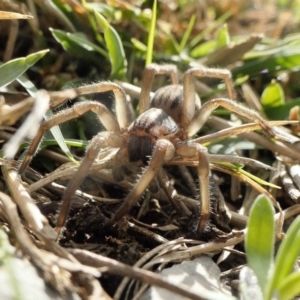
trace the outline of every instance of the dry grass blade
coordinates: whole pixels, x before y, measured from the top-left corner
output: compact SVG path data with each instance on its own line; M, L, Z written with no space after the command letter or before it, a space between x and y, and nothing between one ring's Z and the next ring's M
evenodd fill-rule
M64 295L67 291L72 291L72 286L70 278L70 273L66 271L62 270L49 260L48 256L44 254L41 250L36 247L21 224L20 219L18 215L16 206L8 196L0 192L0 199L2 204L2 208L8 218L8 222L10 223L22 250L24 254L28 255L34 263L43 273L45 279L49 283L58 291Z
M0 166L6 166L10 168L17 168L19 164L19 162L13 160L3 159L5 158L0 158Z
M59 179L69 179L78 171L78 166L71 162L63 165L56 169L40 180L30 185L29 189L30 193L39 189L44 186L53 182ZM91 168L90 173L94 173L97 172L96 176L100 179L113 184L118 185L124 188L129 189L133 187L129 184L125 181L123 182L117 182L113 179L112 175L107 173L104 169L112 169L115 165L114 157L115 153L113 150L112 153L108 153L106 158L95 162Z
M6 182L15 202L16 202L22 212L23 215L27 222L30 227L36 234L41 235L45 238L51 240L56 240L56 234L54 230L50 227L47 220L44 215L41 214L40 210L39 210L23 185L19 176L16 170L10 169L6 166L2 166L2 171Z
M242 164L258 168L262 168L267 170L271 170L275 171L276 169L275 168L258 161L254 159L243 157L230 155L216 154L209 154L208 156L210 164L211 163L220 163L224 162L236 164ZM196 167L199 163L195 160L185 160L175 159L167 163L169 165L178 165L191 166Z
M34 101L34 105L30 113L25 121L9 141L5 144L3 148L5 157L12 159L15 155L19 148L20 144L25 137L33 138L36 134L40 123L49 106L50 99L49 95L46 91L42 90L35 95Z
M193 139L194 142L203 143L201 144L213 141L235 135L239 135L243 133L251 132L257 130L261 130L261 127L255 123L247 123L249 124L245 124L237 126L227 128L214 133L203 136ZM277 126L281 126L299 123L298 121L269 121L268 124L270 127Z
M17 13L4 11L0 11L0 19L4 20L21 19L31 19L34 17L29 15Z
M149 230L145 228L139 226L133 223L129 222L128 221L128 225L131 230L136 233L142 235L146 238L153 241L154 242L160 243L164 243L168 242L168 239L165 238L160 235Z
M299 165L295 165L291 167L290 167L288 173L288 167L284 166L283 166L281 171L280 172L280 176L282 179L282 184L284 189L287 193L292 201L296 203L299 203L300 198L299 181Z
M293 165L289 167L287 167L288 171L288 172L292 178L294 182L298 189L300 189L300 165L296 164L297 165Z
M258 144L265 148L266 148L273 152L277 152L282 155L290 158L294 160L300 161L300 156L299 149L298 149L292 144L291 143L287 144L277 141L271 141L263 136L254 132L245 132L247 133L242 133L241 136L246 139ZM207 122L207 124L215 128L220 130L228 128L232 128L233 124L232 123L220 118L213 116Z
M215 65L222 66L226 66L237 61L247 52L251 49L262 40L263 36L262 34L253 34L246 39L246 40L239 43L229 45L216 50L211 53L206 57L205 58L202 63L209 66Z
M271 200L272 201L274 206L280 211L281 211L280 205L279 204L272 195L271 193L270 193L260 185L256 182L247 176L234 170L230 170L224 167L217 165L212 165L211 168L215 170L223 172L229 174L238 178L239 180L248 184L258 191L260 194L264 194L268 196Z
M248 216L241 215L235 212L231 212L232 215L231 224L236 227L241 228L245 228L247 224L248 218ZM300 205L298 204L296 204L282 211L282 215L285 221L286 220L297 215L300 213ZM280 216L280 214L276 214L275 216L275 220L278 220Z

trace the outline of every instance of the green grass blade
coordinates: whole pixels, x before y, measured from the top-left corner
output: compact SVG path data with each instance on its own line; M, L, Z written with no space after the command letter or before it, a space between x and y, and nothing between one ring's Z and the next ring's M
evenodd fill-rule
M5 63L0 66L0 87L3 87L7 85L18 78L21 75L25 72L39 60L50 50L47 49L45 50L39 51L29 55L28 56L15 59L9 61Z
M278 72L282 70L287 70L298 71L300 64L300 54L299 47L294 47L290 49L283 51L272 56L265 57L258 59L249 60L245 61L243 65L232 70L233 77L247 75L251 77L255 76L264 70L268 70L268 73Z
M280 187L276 185L262 179L246 171L239 166L231 163L221 162L223 163L218 163L218 164L223 166L229 169L229 170L233 170L242 174L256 182L261 185L267 186L280 189Z
M81 1L83 6L87 11L87 19L88 17L90 27L92 28L95 36L95 38L100 45L104 44L105 43L104 39L102 35L99 31L97 22L94 16L94 9L95 9L92 4L92 3L87 4L85 0L83 0Z
M53 136L62 150L67 156L69 159L75 163L78 163L74 158L67 145L64 138L59 126L55 126L50 129L50 130ZM46 120L50 118L53 114L52 110L48 110L45 116L45 118Z
M143 43L135 38L131 38L131 41L133 45L135 48L136 49L144 53L148 52L147 51L147 46Z
M283 89L279 83L278 83L274 80L272 80L272 81L264 90L261 97L261 103L264 108L271 108L278 107L284 104L285 102L285 97Z
M183 50L186 46L188 40L191 34L193 28L195 24L196 18L195 14L194 16L193 14L189 22L187 29L185 31L180 43L180 47L179 45L180 52L183 51Z
M106 57L108 57L108 55L106 51L100 47L96 45L90 41L88 39L83 33L71 33L60 30L49 28L54 38L62 45L65 50L72 54L74 54L77 56L85 56L87 52L95 51L102 55Z
M88 4L85 0L82 0L83 7L87 10L88 14L87 14L90 24L94 31L96 38L100 44L103 42L103 37L99 33L99 31L103 31L106 47L108 51L108 55L111 63L111 76L118 79L123 79L127 71L127 61L122 43L120 37L117 32L109 23L104 16L94 9L92 5Z
M153 52L154 43L155 35L156 22L157 12L157 0L154 0L153 5L152 12L152 16L151 20L149 33L148 38L147 47L146 62L146 66L150 64L152 62Z
M300 272L293 272L293 273L289 275L289 276L282 280L282 282L280 283L277 291L279 296L278 300L288 300L293 299L298 295L300 294Z
M263 195L257 197L251 209L247 226L248 228L245 239L245 243L246 255L249 266L254 272L258 279L259 284L263 292L264 291L268 281L268 273L273 263L275 232L274 209L270 201Z
M230 43L230 36L228 31L228 27L227 24L224 24L219 30L217 34L217 47L220 48L228 46Z
M239 171L242 174L250 178L254 181L260 184L261 185L268 186L274 188L280 189L280 187L276 185L271 183L271 182L266 181L254 175L249 172L248 172L245 170L240 168Z
M279 248L276 258L272 276L270 281L268 284L264 298L268 300L272 298L272 294L278 289L285 278L292 272L295 262L297 258L300 254L300 216L298 216L291 225L288 230Z
M74 162L77 163L69 149L62 134L59 126L55 126L50 129L50 130L54 138L57 142L57 143L69 159ZM32 82L25 77L26 76L20 75L17 79L19 83L23 86L32 97L34 97L36 92L38 91L37 89ZM45 119L47 119L54 114L51 112L53 111L49 110L46 114Z
M295 107L296 106L300 106L300 98L295 98L297 99L293 99L293 101L289 101L277 107L268 107L264 108L264 112L265 112L269 119L276 120L281 120L288 119L291 108Z
M300 43L300 35L298 34L290 34L281 40L264 38L262 41L263 48L260 50L253 50L246 53L244 57L245 60L263 58L271 57L274 56L279 55L279 56L293 49L297 51L297 47L299 47Z
M204 57L215 50L217 47L217 41L215 40L211 40L206 42L205 42L196 47L191 51L190 52L191 57L196 59L199 58Z
M38 91L38 90L35 86L26 76L22 75L18 77L17 80L26 90L31 97L35 97L35 95Z
M214 21L211 26L210 26L205 29L191 41L190 46L193 47L194 47L199 44L199 42L205 38L207 34L208 34L221 25L230 17L232 13L229 11L225 12L220 18Z
M166 46L166 48L170 54L171 53L177 55L179 55L181 51L180 48L180 46L175 37L170 30L163 28L162 30L167 36L169 40L168 42L168 46ZM167 55L168 57L168 54Z
M112 67L111 76L115 78L122 79L126 73L127 69L127 61L121 40L117 32L108 22L102 15L94 10L94 16L98 25L102 28L111 63Z
M73 147L79 148L83 148L87 147L88 144L89 143L84 141L75 139L65 139L65 142L68 146ZM58 144L56 139L44 139L41 143L40 149L45 149L50 146L57 146ZM25 142L20 145L20 149L24 150L22 149L28 148L28 147L30 143L26 142Z

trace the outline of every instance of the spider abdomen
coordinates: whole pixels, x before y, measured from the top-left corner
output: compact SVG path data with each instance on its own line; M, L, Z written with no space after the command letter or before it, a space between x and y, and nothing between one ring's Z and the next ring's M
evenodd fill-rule
M182 110L183 100L183 85L174 84L173 85L169 85L161 88L156 91L150 103L151 107L159 108L166 112L170 116L172 117L175 122L180 123L181 121ZM195 96L195 113L200 109L201 105L200 99L196 93Z
M153 149L157 140L162 137L168 138L168 136L174 136L178 131L178 127L174 120L169 116L161 109L157 108L151 108L140 115L135 122L133 122L129 128L129 132L128 151L129 161L133 162L141 160L146 164L153 151Z

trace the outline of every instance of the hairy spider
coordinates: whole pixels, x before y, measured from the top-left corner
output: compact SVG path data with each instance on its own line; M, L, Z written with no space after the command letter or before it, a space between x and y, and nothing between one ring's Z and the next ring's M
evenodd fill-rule
M78 171L69 183L64 193L61 210L57 222L57 228L59 232L64 225L73 195L89 171L99 152L102 147L119 148L116 157L116 163L120 157L127 157L130 162L142 161L147 167L114 216L108 221L107 226L111 226L127 213L130 208L136 203L164 163L172 161L176 157L180 156L182 159L193 158L198 161L197 171L199 180L200 196L201 201L200 210L200 219L197 230L200 236L209 218L210 201L209 190L209 178L210 170L207 149L200 144L189 139L198 132L214 110L220 106L258 123L262 129L273 137L277 135L268 124L257 112L233 101L234 94L231 79L231 74L228 70L204 68L191 68L183 75L183 85L178 84L176 67L172 65L161 65L151 64L145 70L143 75L139 102L140 114L135 121L130 122L130 114L124 90L117 84L110 82L103 82L62 91L50 93L51 100L55 105L79 95L110 91L114 91L116 102L116 118L106 106L94 101L85 101L76 104L72 107L60 112L41 124L38 132L30 146L26 157L20 167L20 173L24 172L36 150L45 132L54 126L78 117L90 110L97 114L100 121L106 129L95 136L89 144L85 156L80 164ZM224 80L230 98L219 98L208 101L202 106L199 98L195 91L195 77L212 77ZM170 74L172 81L172 85L161 87L150 101L150 95L153 79L156 74Z

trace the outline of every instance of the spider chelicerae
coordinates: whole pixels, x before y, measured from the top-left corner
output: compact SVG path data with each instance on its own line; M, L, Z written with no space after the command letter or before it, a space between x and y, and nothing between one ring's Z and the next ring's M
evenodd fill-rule
M198 161L197 169L201 202L199 206L200 220L196 231L201 235L209 219L210 205L209 180L210 170L207 148L196 142L192 138L202 127L213 111L220 106L257 123L265 132L276 138L276 133L258 113L234 101L234 92L231 80L231 74L228 70L197 67L191 68L184 73L182 86L178 83L177 68L173 65L164 65L150 64L143 73L139 103L140 114L132 123L125 93L121 86L112 82L103 82L50 93L51 101L59 105L68 99L84 94L101 93L109 91L114 91L116 105L115 115L104 105L95 101L85 101L77 103L73 107L63 110L41 124L37 134L30 146L28 152L19 169L20 173L24 172L36 150L45 132L54 126L78 117L92 110L98 117L106 130L98 133L90 142L85 155L80 164L78 171L70 181L64 193L61 210L57 222L57 231L61 231L64 225L71 202L71 198L86 176L97 157L101 148L106 147L119 148L116 157L116 163L119 157L127 157L130 162L142 161L146 166L145 170L125 199L121 206L106 225L112 227L137 202L165 162L170 162L180 156L183 160L193 158ZM201 106L201 102L195 90L195 77L210 77L224 80L229 98L218 98L210 100ZM158 74L169 74L173 84L158 89L150 100L150 94L154 77Z

